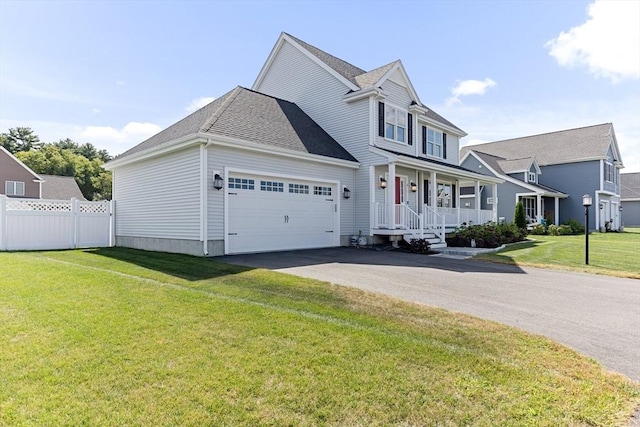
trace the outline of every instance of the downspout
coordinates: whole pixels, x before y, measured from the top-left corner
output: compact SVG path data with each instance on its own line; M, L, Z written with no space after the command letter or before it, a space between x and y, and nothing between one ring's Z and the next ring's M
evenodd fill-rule
M209 255L208 248L208 181L207 177L208 167L208 163L207 148L212 144L210 139L208 139L206 144L201 144L200 147L201 180L201 237L203 240L203 254L205 257Z

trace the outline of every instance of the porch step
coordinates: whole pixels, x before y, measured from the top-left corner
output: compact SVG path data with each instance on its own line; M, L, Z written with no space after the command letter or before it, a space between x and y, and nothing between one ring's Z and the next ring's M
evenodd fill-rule
M442 241L433 233L424 233L424 238L430 243L430 248L435 249L439 249L447 247L447 243ZM413 234L404 234L403 237L406 242L409 243L415 238Z

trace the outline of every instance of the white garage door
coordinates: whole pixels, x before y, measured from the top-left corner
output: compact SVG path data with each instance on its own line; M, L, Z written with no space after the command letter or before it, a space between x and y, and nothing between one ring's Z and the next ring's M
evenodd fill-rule
M239 253L339 246L339 222L337 202L337 186L333 184L293 179L239 174L230 174L228 181L228 208L227 253Z

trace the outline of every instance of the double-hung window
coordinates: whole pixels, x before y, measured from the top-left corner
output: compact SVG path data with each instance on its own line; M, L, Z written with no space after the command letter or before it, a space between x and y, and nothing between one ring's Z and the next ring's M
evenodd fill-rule
M388 105L385 106L385 138L404 143L406 142L407 122L407 112Z
M423 153L432 156L440 158L444 158L444 134L441 132L434 129L428 128L423 128Z
M24 196L25 192L25 183L23 182L11 181L6 181L5 184L5 194L8 196Z
M614 168L612 163L606 162L605 163L605 180L608 182L613 182L614 180Z
M532 183L536 183L536 173L532 172L529 172L528 175L528 182Z

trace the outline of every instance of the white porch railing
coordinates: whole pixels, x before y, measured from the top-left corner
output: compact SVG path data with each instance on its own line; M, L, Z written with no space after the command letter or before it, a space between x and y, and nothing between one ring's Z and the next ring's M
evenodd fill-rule
M446 230L445 217L427 205L423 205L423 213L425 221L423 223L424 228L432 231L436 236L440 238L441 242L445 242L445 234Z
M402 204L398 204L400 205L395 205L396 213L396 224L402 228L411 231L411 234L416 238L423 238L423 223L422 216L414 211L408 206L403 204Z
M389 212L388 205L383 203L376 202L374 210L374 228L389 228L390 221L389 220Z
M491 210L481 210L479 211L475 209L459 208L459 217L458 224L466 223L467 224L473 223L474 224L483 224L494 220L493 211Z

